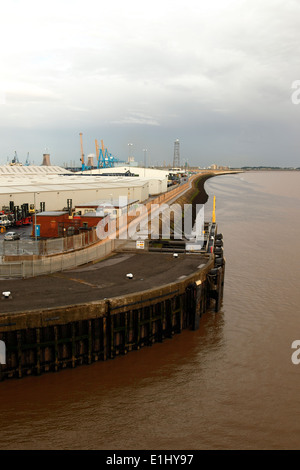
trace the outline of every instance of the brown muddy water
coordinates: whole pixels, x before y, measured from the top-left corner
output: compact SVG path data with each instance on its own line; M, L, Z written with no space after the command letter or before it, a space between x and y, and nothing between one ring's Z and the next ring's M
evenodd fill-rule
M41 376L10 380L0 383L0 450L17 449L169 450L242 449L300 449L300 366L292 362L292 342L300 337L300 172L250 172L237 175L218 176L207 181L205 187L210 197L205 207L206 219L211 216L213 194L216 196L216 210L218 227L224 236L224 249L227 263L223 306L220 314L208 313L201 319L199 331L186 331L163 342L112 360Z

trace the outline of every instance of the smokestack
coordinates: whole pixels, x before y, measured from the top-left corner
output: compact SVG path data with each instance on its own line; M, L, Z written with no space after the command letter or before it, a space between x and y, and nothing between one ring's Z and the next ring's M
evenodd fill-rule
M51 166L50 159L50 154L43 154L43 161L42 166Z
M96 155L92 154L89 154L87 158L88 158L87 165L89 167L93 168L94 166L94 156Z

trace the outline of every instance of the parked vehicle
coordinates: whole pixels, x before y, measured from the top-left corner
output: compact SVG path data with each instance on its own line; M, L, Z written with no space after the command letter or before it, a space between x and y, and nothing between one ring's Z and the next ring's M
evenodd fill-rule
M8 241L13 240L19 240L20 238L20 236L15 232L7 232L4 237L4 240Z
M11 219L10 221L8 217L8 216L4 214L0 214L0 225L6 227L8 227L12 225Z

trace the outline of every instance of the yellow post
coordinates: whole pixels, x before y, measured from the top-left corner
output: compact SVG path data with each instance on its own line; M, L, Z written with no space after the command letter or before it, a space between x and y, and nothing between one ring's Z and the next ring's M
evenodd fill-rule
M216 222L215 207L215 199L216 199L214 195L213 204L213 208L212 219L212 223L215 223Z

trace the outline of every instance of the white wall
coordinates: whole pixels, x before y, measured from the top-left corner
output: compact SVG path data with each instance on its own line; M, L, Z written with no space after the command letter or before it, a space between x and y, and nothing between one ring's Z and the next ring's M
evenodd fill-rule
M157 169L151 168L135 167L127 166L122 166L124 167L104 168L92 170L88 173L94 174L117 173L125 173L126 171L130 171L131 173L136 174L143 178L143 177L150 178L157 178L161 179L166 178L166 180L169 173L169 171Z
M43 191L37 187L36 194L36 205L39 210L40 202L45 202L45 208L47 211L56 210L60 210L67 207L67 199L72 199L72 205L77 204L90 202L97 199L104 199L111 200L111 193L116 200L119 196L125 196L130 200L134 199L142 202L149 198L149 182L139 182L139 184L130 184L129 180L127 185L122 184L122 185L116 183L109 186L106 184L104 188L98 187L99 188L85 189L63 190L63 185L61 185L61 189L50 191ZM0 210L4 205L8 206L10 200L13 200L15 205L21 206L23 203L34 204L34 191L27 191L18 192L16 186L9 189L11 190L4 193L0 190Z

